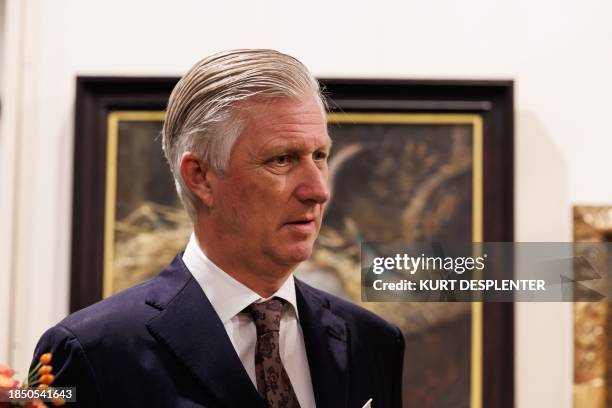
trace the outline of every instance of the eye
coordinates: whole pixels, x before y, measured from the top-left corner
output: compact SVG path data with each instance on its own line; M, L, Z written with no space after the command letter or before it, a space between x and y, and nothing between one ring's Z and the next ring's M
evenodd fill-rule
M317 151L313 153L313 159L316 161L326 161L328 156L326 152L322 151Z
M288 155L280 155L282 156L277 156L271 159L271 162L276 165L282 166L286 165L290 163L291 157Z

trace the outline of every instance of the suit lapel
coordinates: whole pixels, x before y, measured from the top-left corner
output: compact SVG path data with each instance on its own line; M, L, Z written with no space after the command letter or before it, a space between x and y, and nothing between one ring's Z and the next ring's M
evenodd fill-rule
M330 311L328 302L307 285L296 279L296 293L300 323L304 337L311 377L317 407L346 407L348 395L348 334L345 321Z
M158 283L153 285L146 302L161 311L146 324L151 334L174 354L209 392L217 398L220 404L232 407L243 406L265 408L265 404L248 376L229 339L222 323L199 285L182 263L181 254L173 262L157 279Z

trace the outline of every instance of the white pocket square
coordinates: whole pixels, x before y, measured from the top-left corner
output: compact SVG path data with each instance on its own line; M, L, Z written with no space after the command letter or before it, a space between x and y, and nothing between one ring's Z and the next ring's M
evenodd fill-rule
M365 404L362 408L372 408L372 403L373 399L371 397Z

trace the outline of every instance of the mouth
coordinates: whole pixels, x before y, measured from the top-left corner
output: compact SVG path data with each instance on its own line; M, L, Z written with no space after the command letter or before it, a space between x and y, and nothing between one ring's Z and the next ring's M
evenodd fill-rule
M296 232L303 234L309 234L313 233L316 229L316 222L315 218L303 218L288 222L285 225L285 226Z
M287 222L287 224L307 224L315 221L315 218L313 218L307 217L309 218L305 218L297 219L293 221Z

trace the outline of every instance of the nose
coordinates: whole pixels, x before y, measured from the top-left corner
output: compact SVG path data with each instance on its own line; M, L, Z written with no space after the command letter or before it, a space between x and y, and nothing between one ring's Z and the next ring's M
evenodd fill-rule
M319 167L313 160L307 160L300 173L300 178L295 193L299 200L305 202L313 202L318 204L322 204L328 201L330 197L330 192L328 182L328 175L327 166Z

